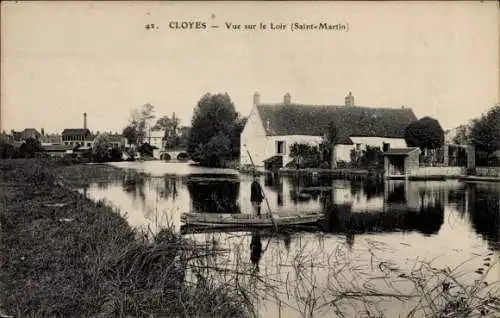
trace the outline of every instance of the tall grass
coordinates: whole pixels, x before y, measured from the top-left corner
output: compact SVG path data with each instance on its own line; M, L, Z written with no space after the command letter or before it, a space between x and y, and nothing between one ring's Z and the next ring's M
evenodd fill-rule
M20 317L80 317L84 316L185 317L204 317L208 315L224 317L245 317L249 315L239 294L211 280L200 280L196 284L185 279L187 263L204 256L221 252L185 239L171 229L165 229L152 239L143 239L145 233L131 228L119 214L103 202L93 202L61 185L67 181L56 174L57 168L52 163L35 160L14 160L0 162L0 174L2 189L0 221L2 231L0 251L1 266L0 279L2 286L0 293L0 306L6 313ZM85 175L86 167L79 167L79 173Z

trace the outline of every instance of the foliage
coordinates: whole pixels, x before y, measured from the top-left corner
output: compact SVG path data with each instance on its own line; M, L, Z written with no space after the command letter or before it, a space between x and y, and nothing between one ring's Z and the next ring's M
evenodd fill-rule
M308 145L310 144L293 143L290 148L290 155L293 159L292 166L299 168L317 168L322 164L321 158L321 154L319 150L318 146Z
M383 169L383 153L379 147L366 146L366 150L362 151L357 150L352 148L350 155L351 159L351 165L357 168L372 170L378 170Z
M239 154L239 137L237 130L241 128L241 123L238 124L238 115L228 93L212 95L206 93L199 101L197 105L194 109L191 128L188 139L188 146L187 151L191 158L203 165L207 165L220 164L224 158L229 158L235 155ZM210 152L205 155L205 151ZM217 155L221 158L216 159Z
M137 129L136 127L130 124L126 127L125 127L122 133L125 138L126 138L128 143L131 144L137 144L137 140L138 136Z
M469 144L470 140L470 127L467 125L459 125L461 126L457 127L456 134L453 138L452 141L453 144L465 145Z
M211 167L222 167L231 156L231 142L228 136L221 132L211 138L209 142L203 145L200 143L193 154L194 156L200 164Z
M323 154L323 158L328 158L330 162L330 168L333 169L337 168L337 165L335 151L335 147L338 142L338 131L336 125L332 120L329 125L323 137L322 145L320 145Z
M153 151L155 148L148 143L144 143L138 148L138 152L142 155L140 156L146 156L153 157Z
M150 126L150 122L155 118L154 111L154 106L148 103L146 103L141 109L137 109L132 112L130 121L128 125L124 128L123 134L130 144L142 144L144 140L147 135L147 130Z
M19 156L19 154L16 150L13 145L6 140L5 139L1 139L0 142L0 158L4 158L2 159L9 158L14 158Z
M92 160L96 162L120 161L121 161L122 157L122 153L121 149L117 148L113 148L109 140L108 134L99 134L94 141L94 145L92 149Z
M20 147L20 152L21 156L30 158L34 157L35 153L38 152L43 151L40 141L37 139L29 137Z
M411 147L419 147L422 149L436 149L442 147L444 143L444 132L441 126L437 120L430 117L424 117L420 119L409 124L406 128L404 134L406 143Z
M99 134L94 140L94 145L92 149L92 154L93 160L99 162L103 162L107 160L108 154L109 142L109 138L107 134Z
M500 150L500 104L498 104L490 109L487 113L482 115L481 118L474 120L470 132L470 142L476 147L476 151L480 156L478 156L486 161L494 160L492 155L495 151ZM481 156L482 152L484 156Z

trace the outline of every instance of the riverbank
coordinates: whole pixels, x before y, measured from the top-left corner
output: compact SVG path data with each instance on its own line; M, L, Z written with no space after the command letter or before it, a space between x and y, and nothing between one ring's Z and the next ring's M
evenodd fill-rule
M131 228L120 215L101 202L93 202L69 188L104 178L121 178L125 171L105 165L88 165L60 166L51 161L35 159L20 160L5 160L0 163L0 212L1 240L0 307L4 313L19 317L87 317L132 316L137 317L166 316L183 317L220 316L230 317L247 315L242 296L234 289L223 288L212 281L204 281L193 284L184 279L188 259L196 258L200 247L167 229L153 239L144 239L145 234Z

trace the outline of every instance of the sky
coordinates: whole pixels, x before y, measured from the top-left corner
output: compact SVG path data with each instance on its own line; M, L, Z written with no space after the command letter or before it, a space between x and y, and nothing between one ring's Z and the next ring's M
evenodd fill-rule
M83 126L83 112L88 113L88 127L94 131L122 131L129 119L131 112L146 103L154 104L156 117L175 113L183 125L189 125L197 101L206 93L228 93L240 114L246 116L250 113L254 91L260 93L262 102L282 102L284 93L290 93L293 103L342 105L348 92L352 91L356 105L371 107L408 107L413 109L417 117L430 116L439 120L444 129L452 128L480 115L500 100L499 10L497 1L419 2L135 2L118 1L113 2L1 2L1 130L32 128L59 133L65 128L79 128ZM330 30L289 30L292 23L318 24L322 23L347 25L346 31ZM206 24L207 29L174 29L176 23L198 21ZM236 24L257 24L257 30L227 30L226 22ZM287 25L285 30L270 29L270 23ZM264 30L258 29L261 22L268 27ZM146 24L154 24L154 29L145 29Z

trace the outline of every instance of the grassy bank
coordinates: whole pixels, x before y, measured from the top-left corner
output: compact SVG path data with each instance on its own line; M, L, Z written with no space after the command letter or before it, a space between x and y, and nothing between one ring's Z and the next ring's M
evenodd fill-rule
M140 240L137 232L129 227L126 221L109 207L99 202L95 203L68 189L64 184L76 185L102 178L102 169L114 169L109 177L119 177L123 172L110 167L93 165L60 167L49 161L28 160L5 160L0 162L0 224L1 228L0 261L0 305L4 313L19 317L80 317L84 316L183 317L197 317L214 316L239 317L247 315L240 295L235 291L208 281L189 283L184 279L186 263L190 260L207 253L207 249L185 240L172 231L165 230L153 241Z

